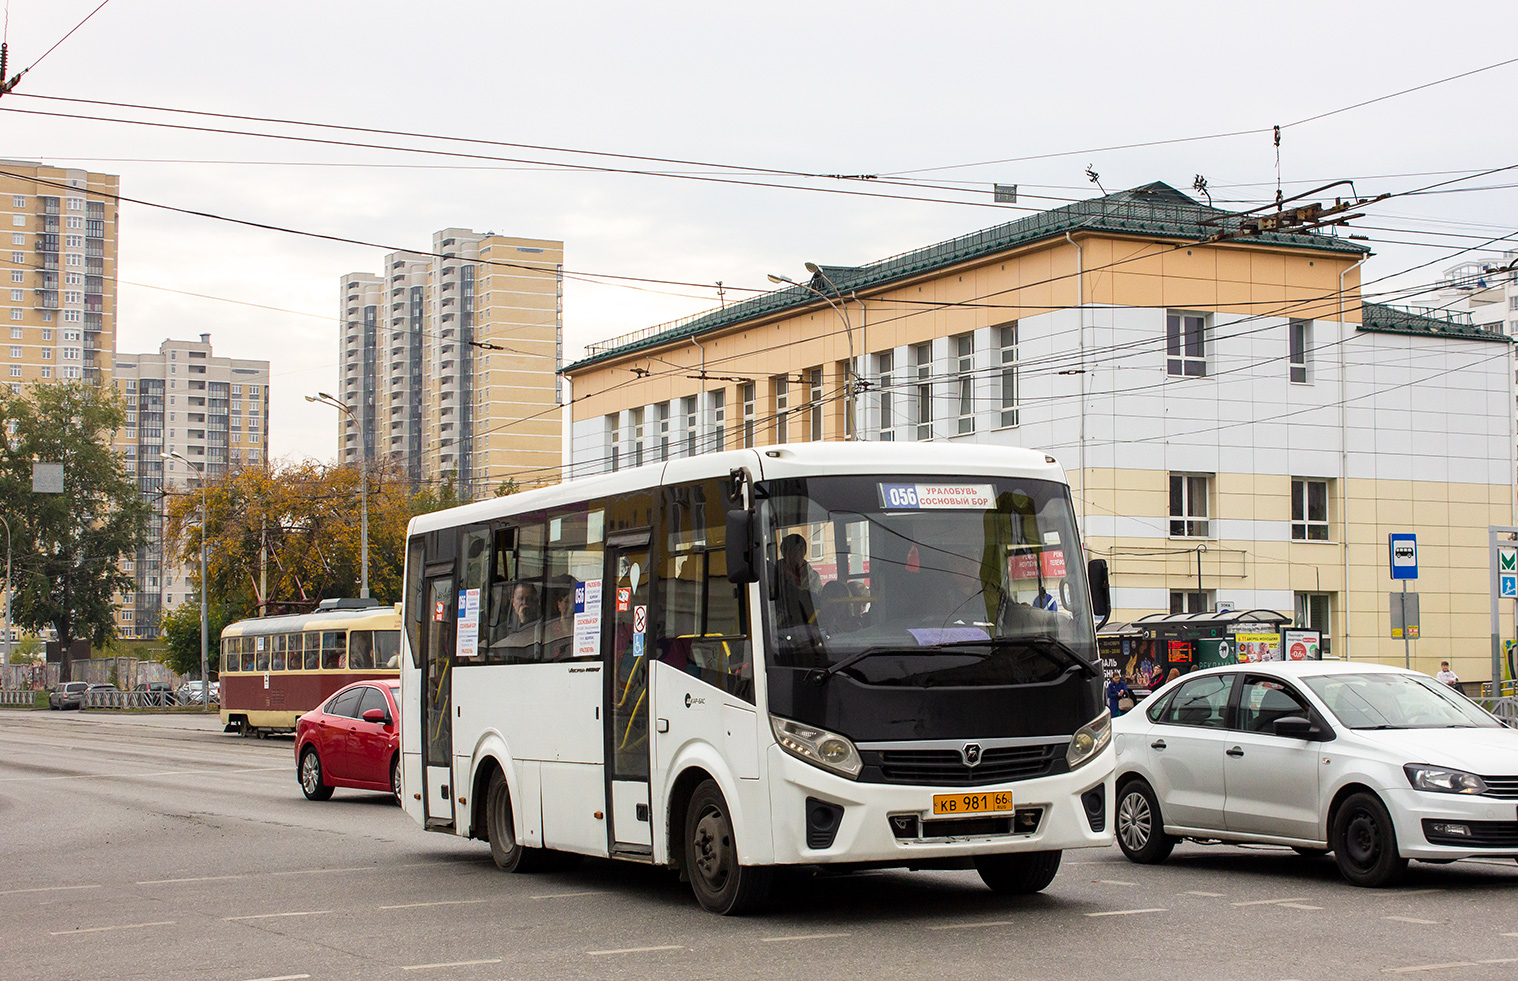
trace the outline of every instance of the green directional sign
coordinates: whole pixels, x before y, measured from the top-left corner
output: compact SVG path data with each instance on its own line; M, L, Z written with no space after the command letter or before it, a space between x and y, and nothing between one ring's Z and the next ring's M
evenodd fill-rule
M1518 572L1518 550L1510 549L1498 549L1498 557L1499 573L1509 573Z

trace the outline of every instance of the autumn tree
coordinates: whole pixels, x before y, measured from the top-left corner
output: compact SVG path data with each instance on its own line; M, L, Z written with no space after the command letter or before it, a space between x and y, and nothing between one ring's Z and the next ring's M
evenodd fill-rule
M86 639L99 648L115 635L115 596L135 589L134 577L122 571L120 563L145 543L150 510L109 441L124 419L126 406L116 393L84 382L30 384L22 395L0 390L0 427L9 437L0 441L0 497L12 519L15 587L13 621L33 631L52 626L64 652L75 639ZM63 493L36 493L31 489L34 462L63 463ZM62 658L60 681L69 680L70 659Z

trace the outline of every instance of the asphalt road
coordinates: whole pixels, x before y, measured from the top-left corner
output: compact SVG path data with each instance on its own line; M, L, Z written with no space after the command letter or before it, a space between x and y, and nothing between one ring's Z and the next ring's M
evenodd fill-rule
M664 871L594 860L566 873L509 876L494 869L486 845L422 832L383 795L339 790L328 803L307 803L297 788L289 740L246 740L221 734L211 720L189 717L0 711L0 863L0 979L409 979L734 978L821 979L1188 978L1253 980L1377 978L1403 973L1457 980L1518 977L1518 863L1476 860L1447 866L1414 864L1407 881L1395 891L1358 890L1341 883L1330 859L1303 859L1286 850L1183 846L1160 868L1132 866L1116 849L1068 853L1058 878L1043 895L1011 901L992 896L973 873L877 872L794 881L775 912L740 920L701 913L685 887Z

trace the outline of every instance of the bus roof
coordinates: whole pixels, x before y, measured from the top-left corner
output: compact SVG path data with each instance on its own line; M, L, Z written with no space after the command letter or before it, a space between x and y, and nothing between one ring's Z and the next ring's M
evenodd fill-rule
M810 442L709 453L571 480L559 484L418 516L409 523L408 535L487 520L504 515L538 510L660 485L726 476L734 469L747 467L756 480L829 475L914 475L962 481L978 476L1023 477L1067 483L1064 470L1053 457L1036 450L960 442L947 443L852 441L848 442Z

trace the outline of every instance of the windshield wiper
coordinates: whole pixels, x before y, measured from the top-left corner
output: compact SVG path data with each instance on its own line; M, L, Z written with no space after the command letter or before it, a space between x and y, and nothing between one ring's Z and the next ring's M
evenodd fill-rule
M814 669L806 674L806 679L810 684L819 685L825 683L833 675L867 658L881 654L902 653L907 652L902 648L893 646L866 648L824 668Z

